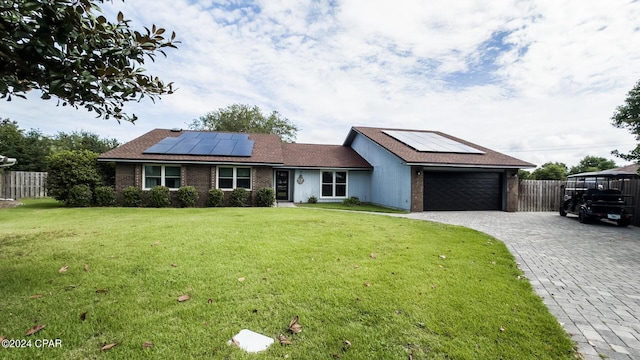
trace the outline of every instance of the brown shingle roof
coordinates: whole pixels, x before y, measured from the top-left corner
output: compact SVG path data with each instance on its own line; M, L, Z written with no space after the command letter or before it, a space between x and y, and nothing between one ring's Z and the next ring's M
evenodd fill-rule
M535 165L492 150L449 135L444 133L435 131L413 130L408 131L417 132L433 133L450 139L468 146L481 150L485 154L456 153L442 152L421 152L384 133L383 130L394 130L407 131L407 129L395 129L364 127L353 127L344 145L350 145L354 138L356 133L363 135L378 144L409 164L421 164L425 165L494 167L524 168L535 167Z
M143 152L148 148L167 137L178 137L186 131L175 132L167 129L155 129L125 144L100 155L98 160L109 161L138 161L142 162L147 161L214 162L221 163L249 163L270 164L279 165L283 163L283 157L281 143L279 136L270 134L249 134L249 139L254 141L254 145L251 157L223 156L183 155L169 154L144 154Z
M350 147L341 145L321 145L311 144L283 143L282 146L285 166L296 167L329 168L357 168L370 169L371 165L359 155Z

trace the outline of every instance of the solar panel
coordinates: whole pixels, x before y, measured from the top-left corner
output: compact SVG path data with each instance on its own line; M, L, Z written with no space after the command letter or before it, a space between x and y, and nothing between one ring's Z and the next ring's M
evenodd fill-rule
M237 142L237 140L225 139L221 139L218 144L213 148L212 155L229 156L232 152Z
M160 142L156 144L145 150L145 153L165 153L175 145L173 144L164 144Z
M254 142L252 141L248 140L245 142L238 142L234 148L231 153L231 156L251 156Z
M483 154L486 153L480 150L453 140L434 133L413 131L387 130L383 130L384 133L409 146L418 151L425 152L465 153L468 154Z
M190 151L189 155L210 155L213 149L217 144L218 140L214 139L210 140L202 139L204 140L194 146L192 150Z
M208 132L185 132L177 137L167 137L147 149L142 153L185 155L244 156L251 156L254 144L254 141L248 140L249 134L239 134Z
M228 133L217 133L217 138L220 139L232 139L232 138L234 134Z
M179 138L192 138L199 137L201 133L199 132L183 132L185 133L181 134Z
M248 134L231 134L231 139L242 140L248 140Z

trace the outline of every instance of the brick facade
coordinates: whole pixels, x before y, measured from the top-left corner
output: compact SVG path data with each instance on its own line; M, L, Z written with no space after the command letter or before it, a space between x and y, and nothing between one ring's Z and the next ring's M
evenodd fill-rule
M424 178L423 171L422 167L412 166L411 169L411 212L422 212L424 207Z
M519 181L517 175L518 170L509 170L505 171L506 183L506 207L505 211L510 212L514 212L518 211L519 184Z
M139 164L122 163L116 163L115 187L116 195L116 201L119 203L123 203L123 192L126 187L131 186L136 186L136 178L137 168L141 168Z
M205 207L207 202L209 190L216 187L217 165L204 165L190 164L181 166L181 186L187 186L188 185L193 186L197 189L199 198L196 206ZM123 192L126 187L130 186L143 187L142 170L142 164L121 163L117 163L115 182L116 198L119 203L123 203ZM265 187L273 187L273 168L266 166L254 166L252 169L252 190L250 196L250 205L255 205L256 190ZM172 191L171 196L172 204L178 206L177 193ZM228 203L230 196L230 191L225 191L225 203Z

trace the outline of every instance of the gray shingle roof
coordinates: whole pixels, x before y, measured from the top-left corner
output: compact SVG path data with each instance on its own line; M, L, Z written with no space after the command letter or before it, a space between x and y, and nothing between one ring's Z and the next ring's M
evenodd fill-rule
M186 155L174 154L145 154L144 151L153 145L167 137L178 137L185 131L177 132L166 129L155 129L127 143L100 155L98 160L105 161L151 162L217 163L232 163L265 164L275 166L324 168L357 168L370 169L371 165L367 162L348 146L336 145L325 145L286 143L282 143L278 135L266 134L249 134L249 139L254 141L254 146L251 157Z
M418 132L433 133L482 151L485 153L483 154L437 152L424 152L418 151L391 136L384 133L383 130L394 130L407 131L407 129L396 129L365 127L353 127L343 145L349 146L355 137L356 134L360 134L381 146L409 164L435 166L459 166L482 167L511 168L528 168L535 167L534 164L521 160L466 141L438 131L414 130L408 130L414 132Z
M354 151L351 147L340 145L320 145L312 144L282 143L284 159L284 165L293 167L332 168L357 168L368 169L372 168L370 164Z
M226 156L179 155L175 154L148 154L142 153L148 148L167 137L177 137L184 133L184 131L176 132L166 129L155 129L125 144L100 155L98 160L107 161L139 161L141 162L150 161L193 162L236 163L273 164L283 164L283 158L280 139L278 135L266 134L249 134L249 139L254 141L254 145L252 156L248 157Z

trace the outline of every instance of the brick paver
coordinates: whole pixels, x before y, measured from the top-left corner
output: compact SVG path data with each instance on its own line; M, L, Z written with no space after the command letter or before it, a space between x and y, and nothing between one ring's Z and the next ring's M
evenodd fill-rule
M586 360L616 359L625 360L640 359L640 228L634 227L621 228L609 223L580 224L575 216L562 217L555 213L457 212L426 212L403 215L412 218L465 226L484 232L503 241L509 249L537 293L578 345L578 350Z

